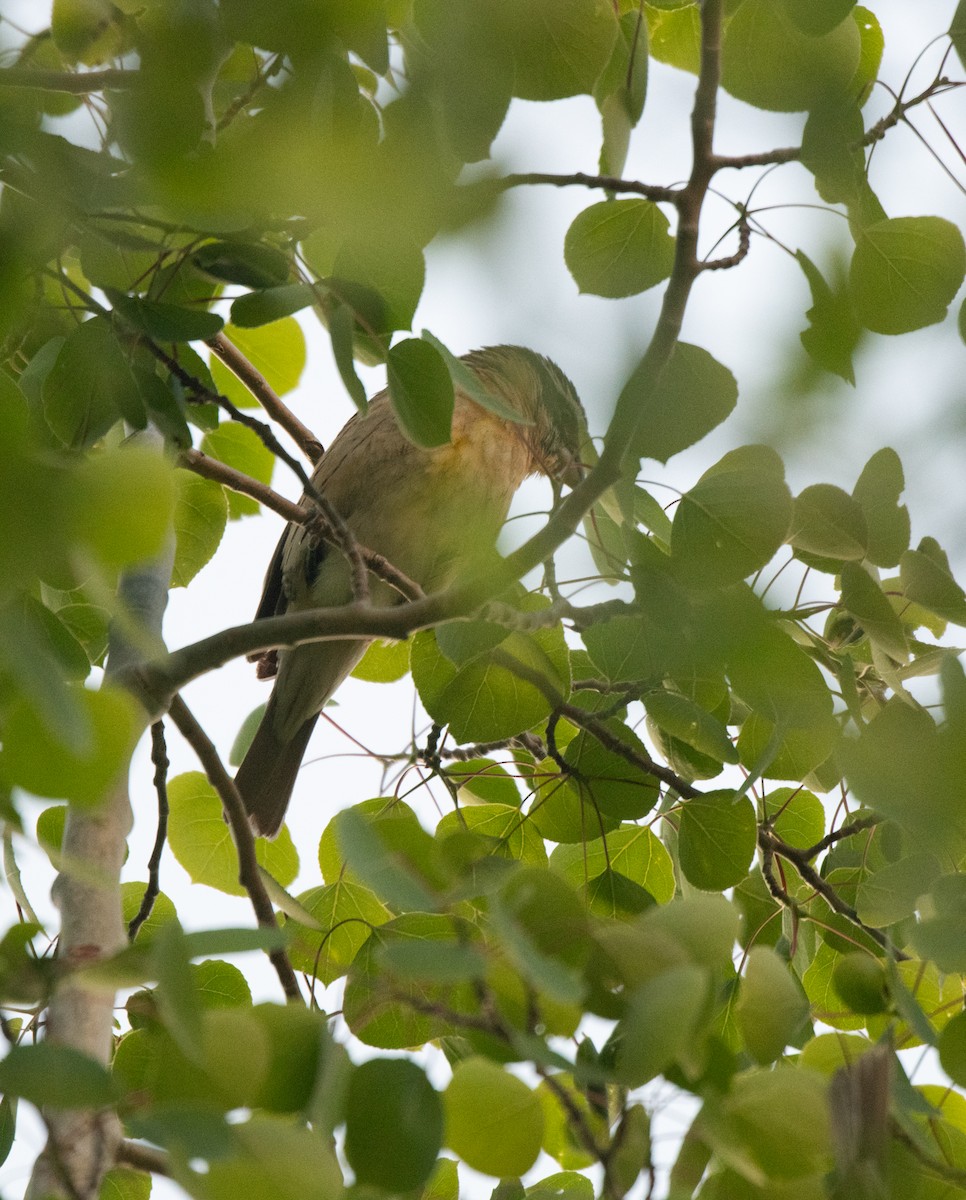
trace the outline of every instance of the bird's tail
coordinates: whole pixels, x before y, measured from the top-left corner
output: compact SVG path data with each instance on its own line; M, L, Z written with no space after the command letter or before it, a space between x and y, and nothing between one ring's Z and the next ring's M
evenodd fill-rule
M275 731L273 694L253 740L235 776L235 783L241 795L255 835L274 837L282 826L297 774L318 714L307 719L289 740L283 741Z

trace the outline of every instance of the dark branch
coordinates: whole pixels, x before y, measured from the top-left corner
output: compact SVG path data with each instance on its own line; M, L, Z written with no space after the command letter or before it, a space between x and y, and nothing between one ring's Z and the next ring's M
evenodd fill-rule
M274 930L278 928L275 912L262 880L256 856L255 841L240 794L220 759L215 747L180 696L175 696L170 705L171 719L194 750L210 782L220 798L235 843L239 864L239 881L249 895L259 926ZM302 1003L303 999L294 970L284 950L276 949L269 952L269 956L284 991L290 1002Z
M284 403L265 378L240 350L224 334L220 333L206 343L210 349L234 374L258 401L267 414L289 434L313 465L318 462L323 452L323 447L315 436Z
M592 175L579 172L571 174L533 173L513 173L494 181L502 191L521 186L546 185L557 187L580 186L612 192L639 195L656 202L677 203L680 189L609 176Z
M158 800L158 825L155 841L148 863L148 882L138 912L128 925L128 938L133 941L142 925L149 917L156 899L160 892L160 862L166 840L169 809L167 790L167 772L170 764L167 756L163 722L159 720L151 725L152 749L152 761L155 767L154 782Z

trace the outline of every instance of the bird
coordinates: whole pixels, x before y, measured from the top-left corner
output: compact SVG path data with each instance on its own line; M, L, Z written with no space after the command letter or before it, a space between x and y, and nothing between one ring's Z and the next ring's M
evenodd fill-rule
M456 383L450 442L426 449L407 438L397 419L388 388L373 398L365 411L352 416L317 463L310 483L335 509L360 545L384 558L428 593L453 583L487 553L491 554L515 493L525 478L539 473L573 487L580 479L580 447L586 430L585 414L573 384L553 361L523 346L501 345L474 350L460 359L494 403L486 408ZM258 655L260 676L275 676L274 686L259 726L234 778L255 835L275 837L282 826L298 771L319 712L364 654L370 640L355 638L302 644ZM255 620L287 612L348 604L353 598L351 570L345 553L304 525L290 523L283 533L268 568ZM371 601L388 604L402 599L383 579L372 581ZM500 407L511 409L518 421L499 414Z

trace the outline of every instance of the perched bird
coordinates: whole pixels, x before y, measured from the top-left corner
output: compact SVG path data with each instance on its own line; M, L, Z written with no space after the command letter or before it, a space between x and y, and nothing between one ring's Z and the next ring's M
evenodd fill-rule
M311 482L335 508L360 544L383 557L428 592L446 586L486 551L492 552L514 494L525 478L538 472L573 485L579 478L578 453L584 425L583 411L573 385L553 362L521 346L495 346L472 352L461 359L489 395L524 419L522 423L509 420L475 402L457 385L450 443L429 449L415 446L400 429L387 390L373 398L366 413L352 416L318 463ZM281 827L299 766L320 710L363 655L367 640L347 639L304 644L262 656L260 675L278 673L265 714L235 779L256 833L273 837ZM289 524L270 563L256 619L285 612L345 604L352 600L351 573L344 553L313 536L304 525ZM386 605L400 598L383 580L373 580L372 601Z

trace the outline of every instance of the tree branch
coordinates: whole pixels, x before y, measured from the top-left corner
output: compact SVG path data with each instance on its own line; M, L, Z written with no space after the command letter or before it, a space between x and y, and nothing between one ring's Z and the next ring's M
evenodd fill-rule
M13 67L0 70L0 87L36 89L77 94L85 94L114 89L126 89L136 86L140 73L136 70L110 68L83 72L66 72L24 67Z
M176 695L171 703L169 711L171 719L194 750L210 782L220 798L235 843L239 864L239 881L249 895L259 926L275 930L278 926L275 911L262 880L256 856L255 841L240 794L222 762L213 743L180 697ZM303 1003L303 999L294 970L284 949L275 949L268 955L289 1002Z
M167 1154L152 1147L126 1139L121 1142L117 1152L117 1162L135 1169L155 1175L171 1177L171 1167L169 1158Z
M179 465L203 477L222 484L234 491L249 496L289 521L298 524L309 524L318 518L318 513L311 507L300 505L288 500L269 486L193 448L189 448L179 453ZM392 564L383 556L356 542L356 547L362 563L369 572L386 582L407 599L417 599L425 595L421 587ZM334 536L329 539L341 550L338 540ZM326 519L332 509L327 505Z
M133 819L126 776L114 782L96 808L68 807L63 843L63 863L77 865L76 874L67 866L58 876L51 894L62 916L57 955L65 968L58 976L47 1018L47 1040L76 1050L107 1066L113 1049L113 993L90 983L69 967L112 956L128 944L121 917L120 876ZM113 1111L54 1109L45 1114L49 1143L36 1162L27 1193L31 1200L97 1195L105 1171L113 1164L121 1135L121 1124ZM131 677L144 654L143 645L159 642L174 552L173 537L168 548L155 562L122 575L118 588L119 607L124 619L115 619L111 629L105 681L115 684ZM138 439L162 446L161 435L150 429ZM142 730L149 717L142 713Z
M221 332L206 342L213 353L227 366L258 401L267 414L289 434L313 465L320 460L324 448L315 436L284 403L265 378L240 350Z
M832 910L846 919L899 961L907 960L908 956L894 947L889 938L878 929L865 924L854 909L843 900L828 881L818 874L809 861L808 852L799 850L789 845L766 825L759 827L758 842L763 854L770 859L776 855L792 863L804 881L827 902Z

